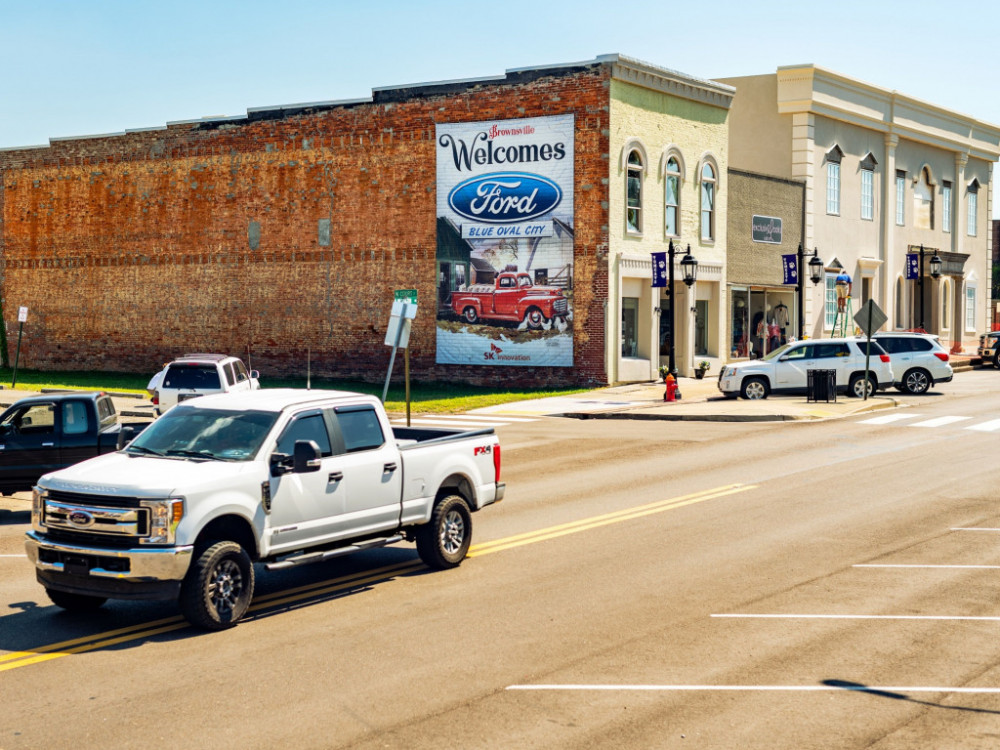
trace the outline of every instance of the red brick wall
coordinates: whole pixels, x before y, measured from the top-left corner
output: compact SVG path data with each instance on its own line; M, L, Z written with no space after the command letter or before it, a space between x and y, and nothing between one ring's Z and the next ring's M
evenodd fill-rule
M605 382L603 301L608 297L605 265L596 255L607 243L608 68L597 66L509 75L506 81L378 91L374 103L250 115L245 119L180 125L111 137L58 141L43 149L0 151L0 252L3 264L3 319L16 332L18 305L30 307L19 363L26 368L154 372L164 360L188 351L219 351L250 356L262 375L305 375L308 350L314 375L382 381L390 353L383 343L393 289L415 288L425 306L410 337L413 378L504 385L546 385ZM574 368L442 366L435 365L436 229L434 123L552 115L575 113L575 189ZM330 246L319 245L318 221L330 219ZM260 246L253 251L247 238L250 221L260 224ZM17 336L7 336L11 360Z

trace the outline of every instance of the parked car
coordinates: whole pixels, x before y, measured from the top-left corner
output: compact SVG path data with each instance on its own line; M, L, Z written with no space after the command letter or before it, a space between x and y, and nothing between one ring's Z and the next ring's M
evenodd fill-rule
M734 398L738 395L746 399L764 399L771 393L806 393L808 386L808 371L813 370L836 370L836 390L861 398L866 392L865 376L867 340L862 338L829 338L805 340L786 344L757 360L727 364L720 373L717 387L725 396ZM869 395L878 390L887 388L895 382L889 356L877 342L871 341L867 390Z
M873 337L889 355L895 379L894 385L898 390L911 394L924 394L937 383L950 382L953 378L953 372L948 351L940 344L938 336L929 334L909 332L877 332Z
M94 392L75 392L27 397L16 402L0 415L0 492L9 493L29 490L42 475L117 449L148 425L150 421L121 424L110 395Z
M418 557L434 570L458 567L472 543L472 513L504 498L505 484L500 481L501 448L493 429L394 428L377 397L342 391L271 389L254 392L211 395L180 404L152 423L126 448L41 477L33 492L32 526L25 543L28 556L53 603L67 610L86 610L101 606L108 598L176 600L189 622L212 631L234 626L247 611L254 593L254 562L269 570L284 569L409 540L416 543Z
M980 336L979 345L977 352L984 364L991 362L995 368L1000 369L1000 331L991 331Z
M155 413L159 415L178 403L201 395L255 390L259 388L259 373L255 370L249 370L239 358L222 354L197 353L188 354L169 363L165 369L164 374L152 397Z

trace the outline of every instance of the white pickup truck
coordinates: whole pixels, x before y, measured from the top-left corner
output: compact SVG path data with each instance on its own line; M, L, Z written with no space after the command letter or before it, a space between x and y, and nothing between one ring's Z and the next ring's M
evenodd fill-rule
M26 539L27 553L51 601L68 610L91 609L113 599L177 599L184 616L195 626L217 631L235 625L246 613L254 592L254 562L275 570L408 540L415 541L420 559L438 570L459 565L470 547L471 513L503 498L505 486L500 480L501 448L492 428L471 431L393 428L377 397L341 391L274 389L206 396L170 409L122 449L41 477L33 491L32 528Z

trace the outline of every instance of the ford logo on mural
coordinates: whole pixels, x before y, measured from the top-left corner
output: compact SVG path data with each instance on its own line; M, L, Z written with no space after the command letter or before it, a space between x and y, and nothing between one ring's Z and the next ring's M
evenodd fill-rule
M476 222L491 224L510 224L534 219L555 209L562 200L562 190L556 183L539 175L510 172L481 175L461 182L449 192L448 201L451 208L460 215Z

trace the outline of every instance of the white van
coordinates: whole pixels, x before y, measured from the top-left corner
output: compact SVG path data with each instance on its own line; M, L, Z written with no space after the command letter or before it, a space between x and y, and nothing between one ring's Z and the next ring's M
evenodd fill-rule
M186 355L169 363L159 384L152 397L155 412L159 415L181 401L208 394L259 390L259 373L255 370L248 370L239 358L221 354L196 353Z

